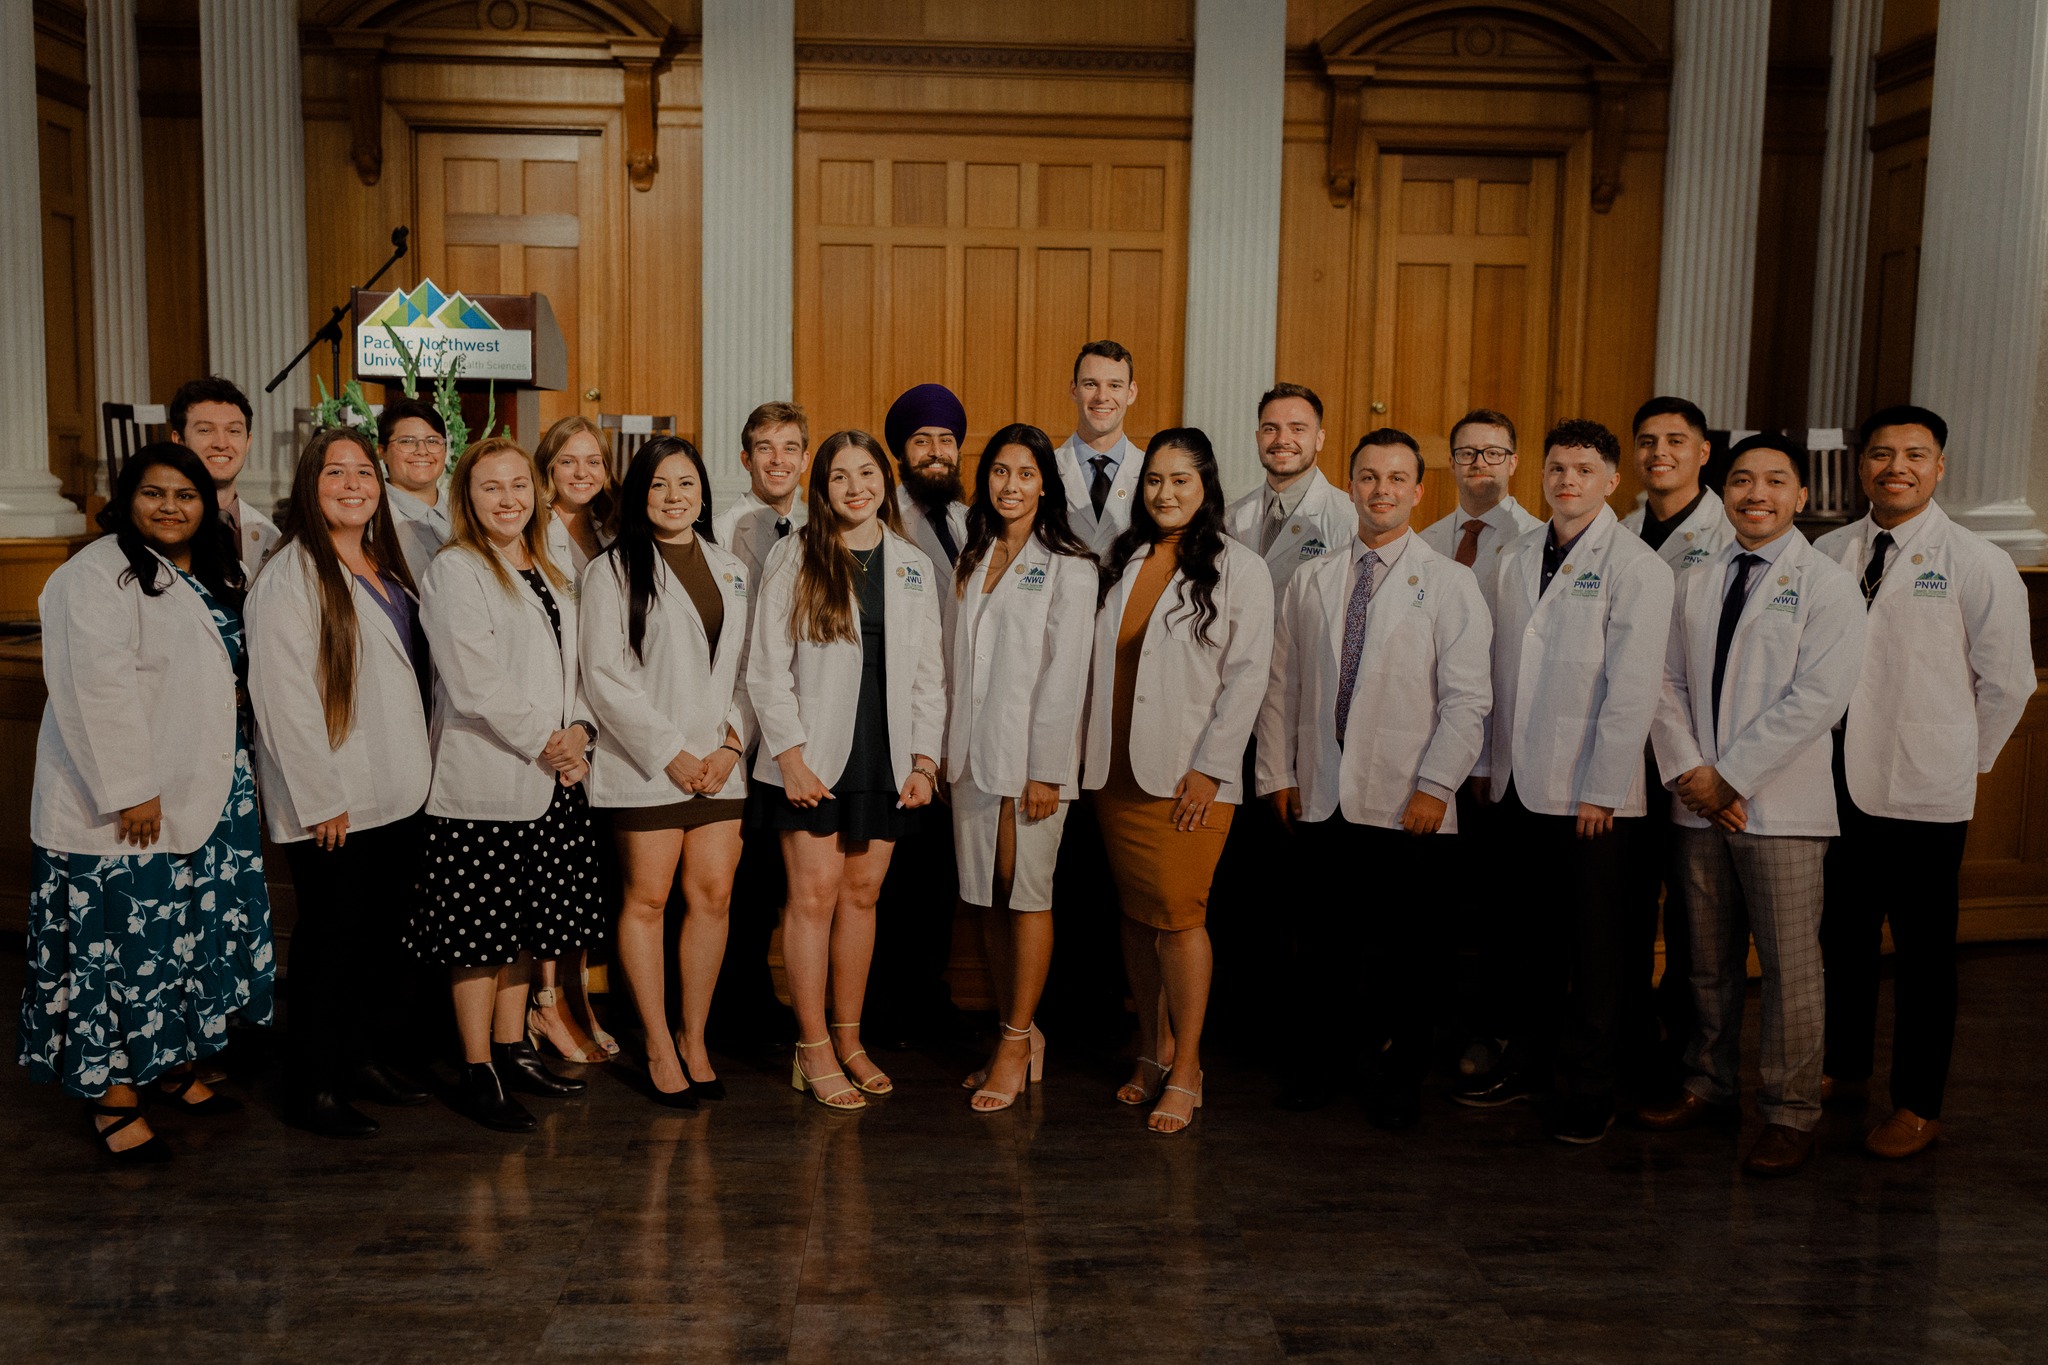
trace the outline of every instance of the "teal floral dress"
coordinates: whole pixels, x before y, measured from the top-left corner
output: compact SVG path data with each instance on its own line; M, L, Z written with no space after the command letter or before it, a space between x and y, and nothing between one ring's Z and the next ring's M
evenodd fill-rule
M36 1082L54 1082L71 1095L95 1099L115 1085L142 1086L181 1065L223 1049L229 1014L268 1024L273 1010L274 955L247 725L238 734L232 787L220 820L206 843L189 854L77 855L34 847L27 943L29 974L22 998L18 1059ZM179 572L207 604L239 677L245 668L240 614L219 604L196 579Z

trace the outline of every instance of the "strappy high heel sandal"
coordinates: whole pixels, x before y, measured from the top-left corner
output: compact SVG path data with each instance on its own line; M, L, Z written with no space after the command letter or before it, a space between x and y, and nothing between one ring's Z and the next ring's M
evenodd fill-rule
M867 1095L886 1095L893 1092L893 1081L877 1067L877 1074L865 1083L854 1079L848 1073L848 1079ZM863 1047L839 1060L843 1068L855 1058L868 1055ZM828 1026L834 1029L848 1028L855 1029L860 1028L860 1020L847 1023L833 1023Z
M1119 1087L1115 1096L1119 1103L1135 1107L1154 1102L1160 1093L1158 1086L1148 1090L1137 1081L1130 1081ZM1152 1068L1158 1075L1159 1080L1162 1084L1169 1073L1168 1068L1151 1058L1142 1056L1135 1059L1138 1065Z
M105 1155L114 1162L125 1165L161 1164L173 1160L173 1151L160 1135L152 1134L148 1140L134 1146L118 1150L112 1148L108 1141L112 1136L143 1118L141 1106L114 1106L88 1101L88 1122ZM96 1116L114 1117L117 1121L101 1128L97 1125Z
M556 1021L553 1011L559 1000L557 987L534 988L527 1013L526 1024L527 1041L538 1050L543 1041L565 1061L580 1064L596 1064L608 1061L611 1054L596 1044L594 1054L566 1043L566 1037L550 1031L548 1025Z
M845 1112L866 1108L866 1101L843 1071L833 1071L811 1078L801 1066L801 1050L808 1048L828 1047L830 1038L813 1043L796 1042L792 1063L791 1085L800 1092L808 1091L817 1102L829 1109ZM836 1076L849 1083L827 1094L818 1088L818 1083ZM842 1097L849 1097L851 1102L841 1102Z
M145 1101L166 1104L181 1112L210 1117L223 1116L243 1111L243 1102L233 1097L216 1093L203 1100L189 1100L185 1098L188 1092L202 1081L196 1074L188 1072L181 1075L161 1077L155 1085L146 1088L141 1092Z
M1015 1039L1030 1039L1030 1048L1025 1086L1042 1082L1044 1049L1043 1035L1038 1032L1035 1025L1019 1030L1003 1021L1000 1025L1004 1041ZM977 1088L970 1098L970 1106L976 1113L998 1113L1012 1107L1023 1090L1021 1086L1019 1091L1007 1093ZM975 1102L985 1098L999 1100L999 1104L984 1106Z
M1193 1122L1193 1112L1184 1120L1178 1115L1156 1108L1148 1116L1148 1129L1163 1135L1170 1135L1185 1131ZM1198 1086L1194 1091L1168 1083L1162 1086L1162 1092L1171 1091L1190 1096L1193 1102L1192 1111L1199 1111L1202 1106L1202 1073L1198 1073ZM1161 1117L1176 1121L1179 1126L1171 1128L1151 1128L1149 1120Z
M985 1085L989 1072L989 1067L983 1066L963 1079L960 1087L972 1091L980 1088ZM1038 1029L1034 1021L1030 1028L1034 1050L1042 1051L1044 1046L1044 1036Z
M589 968L586 960L580 969L580 977L583 988L583 998L589 1011L589 1033L594 1043L610 1057L616 1057L621 1049L617 1040L604 1029L596 1014L589 992Z

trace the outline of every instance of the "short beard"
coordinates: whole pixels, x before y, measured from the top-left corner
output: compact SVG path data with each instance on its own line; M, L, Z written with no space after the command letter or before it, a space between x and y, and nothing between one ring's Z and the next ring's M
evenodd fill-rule
M905 466L902 472L902 484L920 509L927 512L945 510L952 504L962 500L963 485L957 464L942 477L934 477Z

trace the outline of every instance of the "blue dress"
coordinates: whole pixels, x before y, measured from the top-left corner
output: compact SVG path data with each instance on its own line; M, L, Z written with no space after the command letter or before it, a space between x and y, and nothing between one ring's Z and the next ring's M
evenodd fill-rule
M273 1009L274 953L247 730L238 731L232 790L209 841L187 855L152 852L106 857L34 849L28 921L28 979L23 993L18 1058L35 1082L53 1082L82 1099L102 1097L112 1085L142 1086L179 1066L224 1048L228 1015L239 1013L253 1023L269 1023ZM244 666L240 614L220 606L197 580L180 571L209 608L238 675Z

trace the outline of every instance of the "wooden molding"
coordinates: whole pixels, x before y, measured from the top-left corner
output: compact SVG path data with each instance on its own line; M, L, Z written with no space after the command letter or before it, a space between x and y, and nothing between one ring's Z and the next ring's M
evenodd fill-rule
M624 71L625 153L628 178L635 191L646 192L652 188L658 165L656 123L657 96L654 59L647 57L620 58Z
M36 69L36 90L38 95L81 110L89 110L89 86L85 82L38 65Z
M900 71L907 70L988 73L1086 72L1182 80L1192 78L1193 56L1190 48L1093 47L876 43L849 40L826 42L798 42L795 55L798 66L855 66Z
M1358 175L1358 158L1364 87L1371 74L1367 72L1333 74L1330 122L1327 144L1326 180L1332 207L1347 208L1354 202Z
M376 34L348 33L337 36L336 47L343 55L348 116L351 127L350 158L362 186L373 187L380 183L383 160L382 118L383 112L382 65L383 37Z
M1615 64L1597 64L1591 71L1594 107L1593 117L1591 205L1596 213L1607 214L1623 188L1622 171L1627 147L1628 109L1630 93L1642 78L1640 70Z
M1931 109L1923 108L1870 127L1868 135L1870 150L1874 153L1900 144L1928 137L1931 126Z
M1931 33L1876 55L1874 62L1874 91L1879 94L1887 93L1932 77L1936 50L1936 35Z

